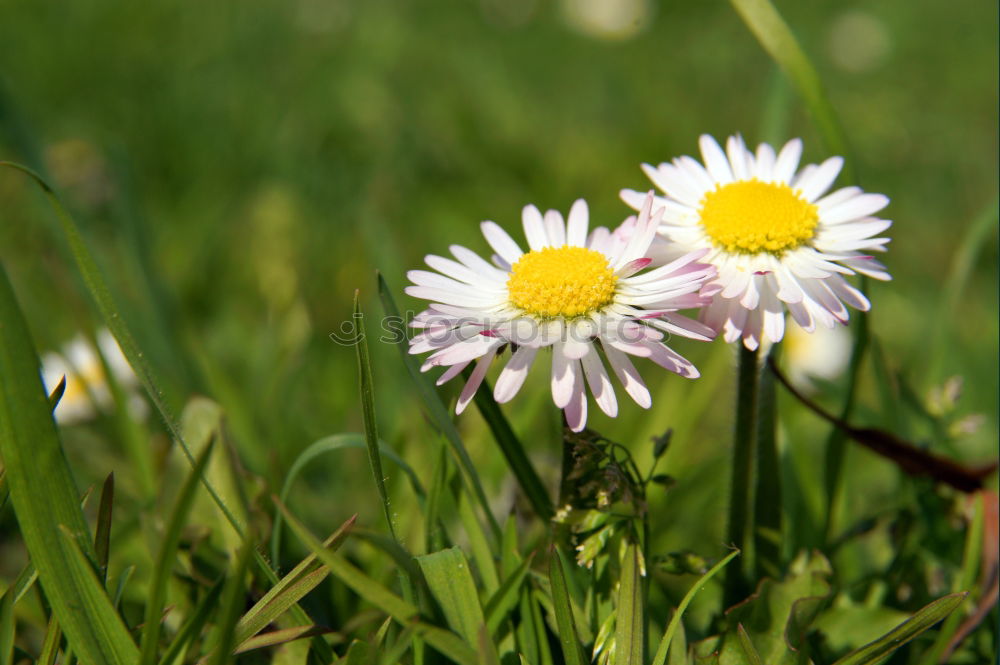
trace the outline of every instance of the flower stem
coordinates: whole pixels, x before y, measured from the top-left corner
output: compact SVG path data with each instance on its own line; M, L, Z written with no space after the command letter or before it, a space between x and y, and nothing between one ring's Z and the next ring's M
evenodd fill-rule
M749 592L749 573L753 571L754 476L757 453L757 414L759 382L759 356L757 351L752 351L739 344L739 365L737 381L737 397L727 541L743 552L740 563L727 569L724 587L724 603L727 608L743 599Z

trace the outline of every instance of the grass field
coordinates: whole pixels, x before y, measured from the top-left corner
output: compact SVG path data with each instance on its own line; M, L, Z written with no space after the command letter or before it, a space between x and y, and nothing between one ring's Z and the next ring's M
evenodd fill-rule
M0 158L30 167L52 185L69 214L63 218L24 172L0 167L0 261L13 289L1 295L3 480L0 493L0 662L223 662L258 631L280 642L294 626L320 626L281 647L251 642L240 663L483 662L654 662L661 637L682 598L728 551L738 351L722 341L672 343L702 371L696 382L638 363L654 398L650 411L626 402L614 420L592 408L588 426L633 458L639 478L607 480L632 471L622 457L598 464L613 506L599 509L563 481L568 450L587 444L565 433L541 368L499 415L473 408L454 418L458 380L439 388L412 380L397 347L385 341L377 270L400 312L415 313L427 304L403 294L407 272L454 243L488 254L478 223L490 218L519 238L521 209L528 203L565 212L577 197L588 199L592 223L615 227L630 213L617 192L649 186L638 165L697 153L699 134L742 134L750 144L803 138L806 163L825 160L839 137L816 116L832 108L847 140L849 169L838 183L888 195L890 282L870 282L871 314L852 313L851 331L868 345L854 382L849 371L812 382L809 398L836 414L853 398L852 426L874 428L971 468L996 459L998 435L997 112L997 11L983 2L775 3L823 83L830 107L802 98L802 80L784 76L734 6L765 12L769 2L542 1L257 0L241 3L113 2L47 3L7 0L0 17ZM777 531L752 533L756 559L742 558L711 578L685 611L668 663L935 663L968 627L949 663L996 661L996 473L974 494L912 476L860 444L831 442L830 427L785 391L776 394L775 458L751 479ZM61 409L82 408L53 429L35 374L39 357L111 327L138 376L95 368L91 383L68 380ZM308 580L278 588L287 613L253 605L312 550L306 530L322 539L357 515L340 549L311 564ZM494 438L505 422L537 472L549 501L577 509L561 522L547 519ZM913 641L895 652L846 655L940 598ZM372 381L360 387L354 313L355 292L365 320ZM721 610L740 573L745 595L767 577L755 601L725 616ZM196 456L214 441L203 471L215 497L195 482L180 437ZM573 547L594 533L592 568L576 565ZM672 428L669 446L657 459L653 440ZM842 473L832 481L832 451L843 449ZM111 524L107 551L89 534ZM786 341L782 367L792 373L796 350ZM639 483L654 465L671 479ZM91 256L109 290L102 292L87 264ZM113 501L103 484L114 473Z

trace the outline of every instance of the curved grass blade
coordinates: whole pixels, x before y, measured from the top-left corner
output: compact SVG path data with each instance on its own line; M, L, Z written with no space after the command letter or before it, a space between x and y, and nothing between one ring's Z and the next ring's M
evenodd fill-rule
M110 544L110 537L112 510L114 495L114 475L112 471L107 477L102 488L100 499L94 546L102 584L106 584Z
M289 469L278 497L282 503L287 503L287 498L297 478L308 463L323 454L351 448L364 449L367 445L362 434L345 433L330 436L317 440L300 453ZM394 462L407 476L418 499L423 501L425 492L414 470L388 445L380 441L379 446L382 455ZM271 561L278 561L284 519L283 514L279 511L275 517L271 540Z
M156 558L153 577L149 588L144 617L144 628L141 641L141 665L152 665L156 661L161 625L161 619L166 597L166 589L174 563L182 529L188 517L196 489L214 448L213 441L209 441L186 480L176 500Z
M334 632L331 628L315 625L293 627L261 634L254 637L239 645L233 653L238 654L261 648L276 646L308 637L320 636Z
M549 577L551 586L552 600L558 631L558 635L565 661L569 665L584 665L588 662L584 655L576 627L564 572L559 554L553 550L550 555L549 566Z
M662 638L651 665L664 665L672 641L686 609L697 593L721 570L734 558L740 554L739 550L734 550L705 573L688 591L682 599L671 619Z
M401 354L404 365L415 385L423 403L427 408L432 422L445 436L457 458L466 478L471 485L478 502L488 521L492 534L498 543L501 538L501 529L492 512L478 475L458 432L438 394L419 371L413 358L407 352L405 335L401 335L396 342ZM378 274L378 288L384 311L388 318L398 322L403 322L387 284L381 274Z
M475 665L477 661L476 652L454 633L419 621L419 609L396 595L352 565L341 555L324 549L319 541L289 512L285 506L275 499L278 509L283 512L290 527L296 535L338 579L359 596L390 616L405 627L416 626L415 634L423 637L427 643L460 665Z
M833 665L874 665L881 662L884 658L946 617L966 599L967 591L945 596L927 605L884 636L854 651L837 661Z
M488 601L484 610L487 626L491 634L496 634L502 623L517 605L521 590L532 563L533 555L529 555L509 577L505 579L496 592Z
M202 598L194 610L182 625L159 661L159 665L174 665L192 640L202 632L209 619L211 613L218 605L218 600L223 588L225 580L220 578Z
M78 494L52 418L50 404L38 372L38 359L22 314L4 270L0 268L0 434L0 456L4 461L11 499L23 538L53 610L73 650L90 663L134 664L138 658L138 651L127 630L87 562L96 559L86 522L80 509ZM68 529L85 554L82 558L76 556L61 533L61 526Z

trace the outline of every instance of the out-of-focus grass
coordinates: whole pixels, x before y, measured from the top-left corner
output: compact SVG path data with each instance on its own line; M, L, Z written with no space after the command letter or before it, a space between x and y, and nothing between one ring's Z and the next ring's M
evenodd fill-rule
M628 213L616 191L646 182L637 165L695 151L697 134L741 132L755 143L772 65L725 3L658 3L646 28L628 41L604 41L572 30L557 5L539 0L459 2L265 0L237 3L119 2L43 3L9 0L0 23L0 157L32 162L36 154L80 217L147 353L178 401L192 391L207 392L223 404L242 462L277 488L299 451L326 434L362 429L352 350L329 339L351 317L351 294L360 287L369 315L380 311L375 295L375 267L401 292L405 271L452 242L483 249L477 222L488 217L519 233L519 208L529 202L565 210L576 196L589 199L594 221L614 226ZM872 326L893 368L902 370L919 395L950 374L966 378L961 410L989 414L983 426L952 452L969 460L983 457L996 447L997 233L984 243L961 298L939 377L923 370L941 287L965 230L996 195L996 11L980 2L891 1L848 8L838 2L778 3L820 71L851 138L862 186L891 196L890 284L874 284ZM653 421L630 405L616 422L594 415L592 426L649 458L647 436L685 419L665 464L678 481L656 535L663 550L720 541L725 479L708 463L727 454L731 414L730 349L681 341L677 348L717 372L695 384L640 368L655 387ZM83 293L48 223L51 213L28 182L5 173L0 178L0 250L37 340L54 347L91 322ZM357 510L368 525L380 517L361 451L316 462L289 500L304 514L338 524ZM371 341L382 436L428 478L434 458L419 446L433 440L391 346ZM550 484L559 470L558 423L542 377L535 378L508 415ZM899 501L897 471L854 450L848 460L854 516ZM122 462L122 454L98 426L73 429L67 446L83 486ZM510 504L505 468L478 414L460 419L470 451L503 510ZM819 480L824 428L804 414L786 422L792 462ZM798 105L790 113L788 136L803 135L809 160L822 159L819 137ZM859 402L858 419L883 425L875 386L867 379ZM804 486L802 524L820 506ZM402 525L401 538L418 541L420 525ZM705 406L694 417L683 407L687 398ZM390 471L389 491L403 491L403 482ZM837 398L835 385L820 394L820 400ZM919 425L908 436L930 437ZM421 307L400 295L400 307Z

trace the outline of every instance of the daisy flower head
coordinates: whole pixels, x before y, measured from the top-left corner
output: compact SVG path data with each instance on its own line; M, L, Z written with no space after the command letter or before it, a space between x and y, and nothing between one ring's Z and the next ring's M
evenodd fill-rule
M410 353L432 352L421 369L443 366L447 368L437 381L439 386L476 361L457 402L456 411L462 413L479 387L493 359L509 347L512 352L494 386L494 398L502 404L516 395L540 351L551 355L551 397L573 431L581 431L587 422L587 385L600 409L613 418L617 413L617 402L605 361L632 399L646 409L652 404L650 394L628 356L643 357L688 379L699 376L695 367L663 342L671 334L707 341L715 336L707 326L680 314L676 310L704 306L711 299L700 290L715 274L715 268L698 262L706 251L689 252L666 265L644 272L652 260L646 255L661 222L662 210L653 211L653 192L648 193L637 216L629 217L615 233L601 226L588 233L589 211L583 199L575 201L566 219L554 209L543 214L532 204L523 209L523 226L529 249L526 253L500 226L488 220L481 225L482 232L495 253L490 262L462 246L449 247L454 259L431 255L424 260L435 271L411 270L406 294L431 301L429 308L416 316L410 325L422 330L410 340Z
M804 330L814 332L817 323L829 328L848 321L847 305L866 312L871 305L866 297L843 278L856 272L882 281L891 279L885 267L870 255L884 250L890 239L876 236L892 224L873 215L888 205L889 198L850 186L827 193L843 166L842 157L832 157L818 165L799 166L803 143L798 138L787 142L778 153L764 142L752 153L738 135L728 138L725 152L711 136L703 135L699 141L704 164L686 155L655 167L645 163L642 170L665 195L655 200L665 210L659 231L670 243L671 252L708 251L702 260L715 266L719 272L713 283L719 290L712 303L702 310L700 319L731 342L741 339L747 348L755 351L765 339L778 343L784 335L785 309ZM623 200L634 209L644 204L644 195L628 188L620 193Z

